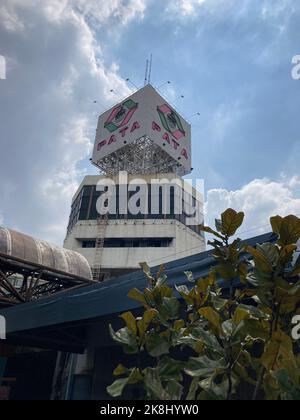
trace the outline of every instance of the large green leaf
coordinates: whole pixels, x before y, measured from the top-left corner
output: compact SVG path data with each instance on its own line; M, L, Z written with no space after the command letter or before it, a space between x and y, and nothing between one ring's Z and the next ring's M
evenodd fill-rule
M147 390L148 396L149 399L154 400L170 400L173 398L172 397L163 386L160 378L158 372L154 369L150 368L146 368L143 372L144 376L144 383Z
M124 378L117 379L113 384L108 387L107 388L107 392L113 397L120 397L122 394L124 389L127 384L133 384L137 383L143 379L143 377L140 371L136 368L128 369L121 365L120 365L115 369L114 374L116 376L126 373L128 374L128 377Z
M143 262L139 264L141 268L146 276L151 287L154 287L156 282L155 278L152 276L150 268L146 262Z
M146 340L146 348L149 354L153 357L158 357L164 354L168 354L169 352L169 344L165 337L161 337L158 333L152 332L147 335Z
M278 235L280 235L282 225L283 221L283 218L279 216L275 216L270 218L270 222L272 227L273 232L277 234Z
M178 317L181 306L180 303L176 297L172 297L170 298L164 297L163 299L162 308L164 313L161 315L165 316L169 319L175 319Z
M198 314L203 317L214 327L217 332L220 332L221 330L221 319L219 314L211 307L206 307L199 309Z
M242 225L244 218L244 214L243 212L239 212L239 213L234 210L230 208L221 214L221 221L222 225L221 230L222 234L228 236L233 236L241 225Z
M272 227L274 232L278 234L280 237L279 241L280 245L285 245L296 244L300 237L300 219L294 215L290 215L282 219L280 216L273 217L270 219Z
M193 378L190 384L190 385L186 400L191 401L196 400L196 394L199 387L199 381L197 377L196 377L194 378Z
M183 392L183 386L178 381L174 380L171 380L167 382L166 389L167 393L171 396L171 399L177 401L181 400L181 399Z
M184 365L184 362L179 361L171 358L167 356L164 356L160 361L158 366L159 376L164 380L168 380L172 379L177 380L182 380L182 373Z
M262 244L257 244L256 248L257 250L258 251L265 256L271 266L273 266L277 264L279 256L279 251L278 247L274 244L270 243L266 243Z
M293 355L293 346L292 339L288 335L281 331L273 333L272 338L267 344L263 355L261 358L261 362L266 369L270 371L274 371L286 365L290 361L295 364L294 368L296 368L296 361Z
M248 333L248 335L254 339L258 339L267 340L269 336L270 327L268 322L264 321L260 321L253 319L251 319L247 320L247 319L243 321L245 324L245 329Z
M224 360L225 359L213 360L210 359L206 356L195 358L190 358L187 365L185 369L186 374L192 377L205 378L209 377L214 374L218 374L222 372L226 369L226 364Z
M127 312L120 315L120 316L126 323L128 329L135 335L136 335L137 331L136 320L132 313L131 312Z
M195 340L199 340L199 342L203 343L208 350L221 356L222 358L224 355L224 351L213 332L204 330L205 329L200 326L198 326L191 329L191 335Z
M113 329L111 325L109 325L109 328L110 334L113 340L118 343L122 345L125 352L129 354L133 354L137 353L138 349L138 345L137 340L135 336L127 327L123 328L116 332Z
M109 395L115 398L121 396L125 387L128 383L129 378L120 378L122 379L117 379L113 384L107 387L107 391Z
M143 293L137 289L135 288L131 290L130 290L128 294L128 297L141 303L144 305L148 305L148 304Z
M218 385L214 382L214 378L208 378L203 380L199 383L199 384L202 389L212 398L215 400L226 400L229 386L229 381L226 379Z
M296 276L300 274L300 255L299 255L296 261L292 271L290 274L291 277Z
M245 246L245 251L253 256L255 263L261 271L268 273L272 273L273 268L271 263L263 251L257 248L254 248L250 246Z
M138 328L140 336L143 337L147 330L149 326L153 319L157 316L158 312L156 309L149 309L144 312L142 319L140 319L137 323Z

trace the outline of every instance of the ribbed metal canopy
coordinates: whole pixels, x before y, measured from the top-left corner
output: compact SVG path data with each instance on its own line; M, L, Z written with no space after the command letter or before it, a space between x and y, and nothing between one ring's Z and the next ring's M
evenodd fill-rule
M87 279L92 279L91 269L86 259L79 253L52 245L45 241L39 240L25 234L0 226L0 253L6 255L23 260L29 263L37 264L44 267Z

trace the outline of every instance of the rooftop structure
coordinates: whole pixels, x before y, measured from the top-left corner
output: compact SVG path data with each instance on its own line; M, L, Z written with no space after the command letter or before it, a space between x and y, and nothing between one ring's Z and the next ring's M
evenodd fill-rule
M191 125L149 84L99 116L92 162L103 174L114 175L121 171L126 171L131 174L175 173L182 176L191 172Z
M93 153L91 161L100 171L100 176L86 176L73 198L68 229L64 246L80 253L86 257L92 268L94 280L103 281L121 274L138 269L140 262L146 261L152 266L197 253L205 249L205 240L197 225L203 223L203 196L185 183L181 176L191 173L191 125L149 84L148 84L99 116ZM126 181L120 179L120 174L126 174ZM110 185L103 187L105 182ZM113 204L107 204L105 200Z

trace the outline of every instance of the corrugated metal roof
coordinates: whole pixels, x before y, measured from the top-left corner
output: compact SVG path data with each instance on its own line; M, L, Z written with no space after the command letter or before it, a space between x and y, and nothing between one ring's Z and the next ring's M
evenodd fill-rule
M103 317L129 310L139 309L139 304L126 296L133 287L141 289L146 288L146 281L144 273L140 271L116 278L106 282L88 286L82 289L62 293L56 296L51 297L9 308L4 310L0 310L0 315L5 316L7 323L7 333L29 330L91 319ZM184 271L192 271L196 279L207 275L211 267L214 265L215 261L211 254L211 250L203 253L175 261L166 264L165 271L168 276L170 285L175 284L185 284L187 281ZM274 242L277 236L273 234L266 234L244 241L254 247L257 243L270 242ZM158 269L158 267L151 270L155 273Z
M19 232L0 226L0 253L9 256L20 259L29 263L37 264L49 269L52 269L69 274L91 280L92 279L92 275L90 267L86 259L80 254L76 252L52 245L47 242L37 239Z

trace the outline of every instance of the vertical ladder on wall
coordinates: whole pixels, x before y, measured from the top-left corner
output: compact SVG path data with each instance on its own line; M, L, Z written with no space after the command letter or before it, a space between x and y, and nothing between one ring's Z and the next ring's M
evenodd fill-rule
M103 217L98 217L97 222L97 235L95 245L95 249L94 262L92 270L93 274L93 279L100 282L104 280L102 270L101 263L102 255L104 247L105 240L105 236L108 223L109 215L107 212Z

